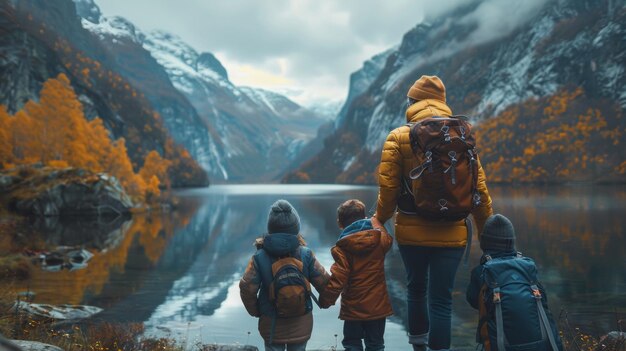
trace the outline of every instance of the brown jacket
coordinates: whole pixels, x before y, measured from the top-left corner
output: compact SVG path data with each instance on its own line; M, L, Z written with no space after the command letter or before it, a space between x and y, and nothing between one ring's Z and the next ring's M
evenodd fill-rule
M390 219L396 212L397 200L400 193L402 178L408 178L409 171L416 167L418 162L412 152L409 135L410 127L402 126L390 132L384 144L379 171L379 183L380 187L375 217L383 223ZM395 223L395 237L399 244L435 247L462 247L466 245L467 229L464 220L453 222L436 222L398 212ZM452 111L443 101L432 99L426 99L417 102L409 107L406 112L406 118L407 122L415 123L422 119L434 116L452 116ZM478 189L481 199L481 205L475 208L472 213L478 229L480 233L485 221L492 213L491 199L487 190L485 174L479 160L478 165Z
M270 303L267 299L267 288L262 286L261 268L257 266L257 261L253 256L250 260L242 277L239 284L241 299L246 309L251 316L259 317L258 330L265 341L269 342L271 330L272 317L261 312L263 307ZM313 325L313 319L312 312L302 316L290 318L276 318L275 327L272 343L281 343L285 344L302 343L310 339ZM329 275L310 250L306 247L306 251L311 253L308 261L309 280L319 293L326 286ZM263 246L262 242L255 243L259 249ZM300 245L304 247L304 242L300 239ZM270 234L273 235L285 235L283 234ZM264 294L261 290L266 290Z
M367 229L349 233L344 230L343 236L331 250L332 255L335 261L331 268L332 275L326 287L320 297L320 307L326 308L334 304L341 293L342 298L339 318L343 320L377 320L393 314L393 312L387 290L384 267L385 255L391 247L393 239L384 228L372 228L369 220L365 220ZM350 230L352 225L345 229ZM359 224L360 221L352 224Z

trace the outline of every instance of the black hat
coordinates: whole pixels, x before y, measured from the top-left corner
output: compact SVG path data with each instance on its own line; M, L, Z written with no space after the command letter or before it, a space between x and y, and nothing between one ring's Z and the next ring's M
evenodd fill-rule
M496 252L507 252L516 251L515 242L516 237L514 228L510 220L501 214L496 214L491 216L486 220L480 239L480 246L483 251Z
M277 200L271 207L268 217L267 229L269 234L276 233L285 233L297 235L300 231L300 219L298 213L288 201L284 200Z

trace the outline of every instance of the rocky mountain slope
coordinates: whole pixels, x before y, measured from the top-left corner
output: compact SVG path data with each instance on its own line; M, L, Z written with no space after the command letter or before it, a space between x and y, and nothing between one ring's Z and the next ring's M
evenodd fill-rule
M203 122L194 107L170 80L166 70L154 56L144 47L145 35L130 22L121 17L103 17L96 3L91 0L75 0L77 12L81 19L81 26L94 36L120 64L119 73L130 81L142 91L151 104L161 115L168 130L177 141L185 145L190 151L192 155L209 173L221 167L219 155L215 152L217 142L212 138L210 127Z
M171 133L166 129L171 120L166 111L155 109L151 101L155 96L134 78L127 75L124 68L130 63L122 57L111 53L101 41L83 28L72 0L61 0L53 2L39 0L6 1L0 4L0 46L2 50L0 57L0 75L4 79L0 89L0 102L11 114L20 109L29 100L37 100L43 82L62 73L68 76L88 119L100 117L114 140L124 136L129 155L136 169L141 166L145 157L151 150L155 150L165 157L177 161L177 167L173 176L174 185L182 186L207 184L206 174L181 146L175 144L170 135L176 137L178 133ZM180 106L184 109L185 99L170 85L170 90L165 84L159 94L164 100L170 98L173 106ZM201 160L205 152L200 148L189 147L190 154ZM195 119L192 108L187 110L190 114L177 114L176 118ZM154 80L162 82L161 76L169 83L165 74L156 74ZM150 65L153 61L148 54L143 63ZM93 17L94 11L88 11Z
M352 83L349 100L341 112L346 114L338 120L334 133L326 139L324 149L285 179L292 181L302 181L307 178L314 182L375 183L381 146L388 132L404 123L405 93L421 74L436 74L446 83L448 103L456 114L469 114L477 126L482 150L481 156L488 175L491 170L497 170L500 181L624 181L626 177L625 152L618 139L626 132L623 110L626 105L626 10L622 1L561 0L547 1L523 21L513 18L511 22L519 22L512 30L485 34L480 15L489 2L480 0L459 7L439 18L423 22L404 35L400 46L388 53L384 66L367 87ZM579 154L559 145L575 143L581 151L593 149L593 154ZM505 138L497 134L503 123L513 123ZM516 128L515 123L520 117L527 120L528 132ZM548 146L531 150L526 146L544 142ZM597 138L591 137L585 128L588 124ZM528 169L532 170L533 176L521 176ZM502 147L510 151L501 159ZM546 130L544 120L550 120L550 128ZM556 137L564 133L571 138Z
M199 151L193 154L208 170L211 177L218 181L268 181L281 174L306 142L313 138L316 130L323 121L318 115L298 105L281 95L259 89L237 87L230 81L226 70L215 56L208 52L199 53L176 35L160 31L144 33L122 17L103 17L92 0L75 0L84 28L95 34L108 49L126 63L123 74L149 92L150 101L162 114L169 130L190 149ZM164 94L163 86L173 86L177 92Z
M306 143L315 137L317 128L326 120L280 95L262 90L236 86L229 81L227 71L211 53L199 53L174 35L162 32L144 33L122 17L104 17L93 0L60 0L54 3L38 0L2 3L3 36L1 45L7 54L0 57L0 71L9 83L0 87L0 104L6 105L10 113L16 111L29 99L36 98L42 82L59 73L66 73L81 99L87 118L101 117L114 138L125 137L133 160L140 166L144 156L150 149L165 152L168 136L186 148L191 156L217 181L267 181L280 176ZM159 132L166 138L155 137Z
M198 112L205 124L212 127L213 136L217 142L214 151L219 157L219 170L212 173L213 178L231 181L267 181L282 173L306 142L313 138L317 129L324 121L320 116L300 106L282 95L265 90L236 86L228 78L226 70L211 53L199 53L176 36L168 33L158 31L145 34L143 45L164 68L175 87L186 96Z

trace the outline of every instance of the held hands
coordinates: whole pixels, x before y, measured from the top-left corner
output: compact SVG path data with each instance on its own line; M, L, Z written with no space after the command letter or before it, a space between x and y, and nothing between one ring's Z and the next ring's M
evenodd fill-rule
M382 224L376 217L371 217L371 222L373 227L376 228L384 228L383 222Z

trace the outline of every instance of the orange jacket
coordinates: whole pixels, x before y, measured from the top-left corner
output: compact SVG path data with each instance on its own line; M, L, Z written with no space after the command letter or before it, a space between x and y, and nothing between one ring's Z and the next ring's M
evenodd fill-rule
M411 127L403 126L390 132L384 144L379 171L379 191L376 214L374 216L383 223L390 219L396 212L397 200L401 190L402 177L408 178L409 171L419 165L411 149L409 133ZM467 230L464 220L453 222L434 222L412 215L408 215L398 212L395 223L395 237L399 244L435 247L462 247L466 245L467 237ZM408 108L406 112L406 122L414 123L425 118L436 116L451 116L453 111L442 101L431 99L419 100ZM477 186L481 199L481 205L475 208L472 213L480 234L487 218L493 213L491 204L492 202L487 189L485 174L479 160L478 165L478 182Z
M360 220L345 228L344 232L331 251L333 257L335 261L331 268L331 277L326 287L320 295L320 307L326 308L334 304L341 293L342 296L340 313L339 318L343 320L377 320L393 314L393 312L387 290L384 267L385 255L391 247L393 239L384 228L372 228L370 220ZM361 226L355 232L353 228L357 226Z

